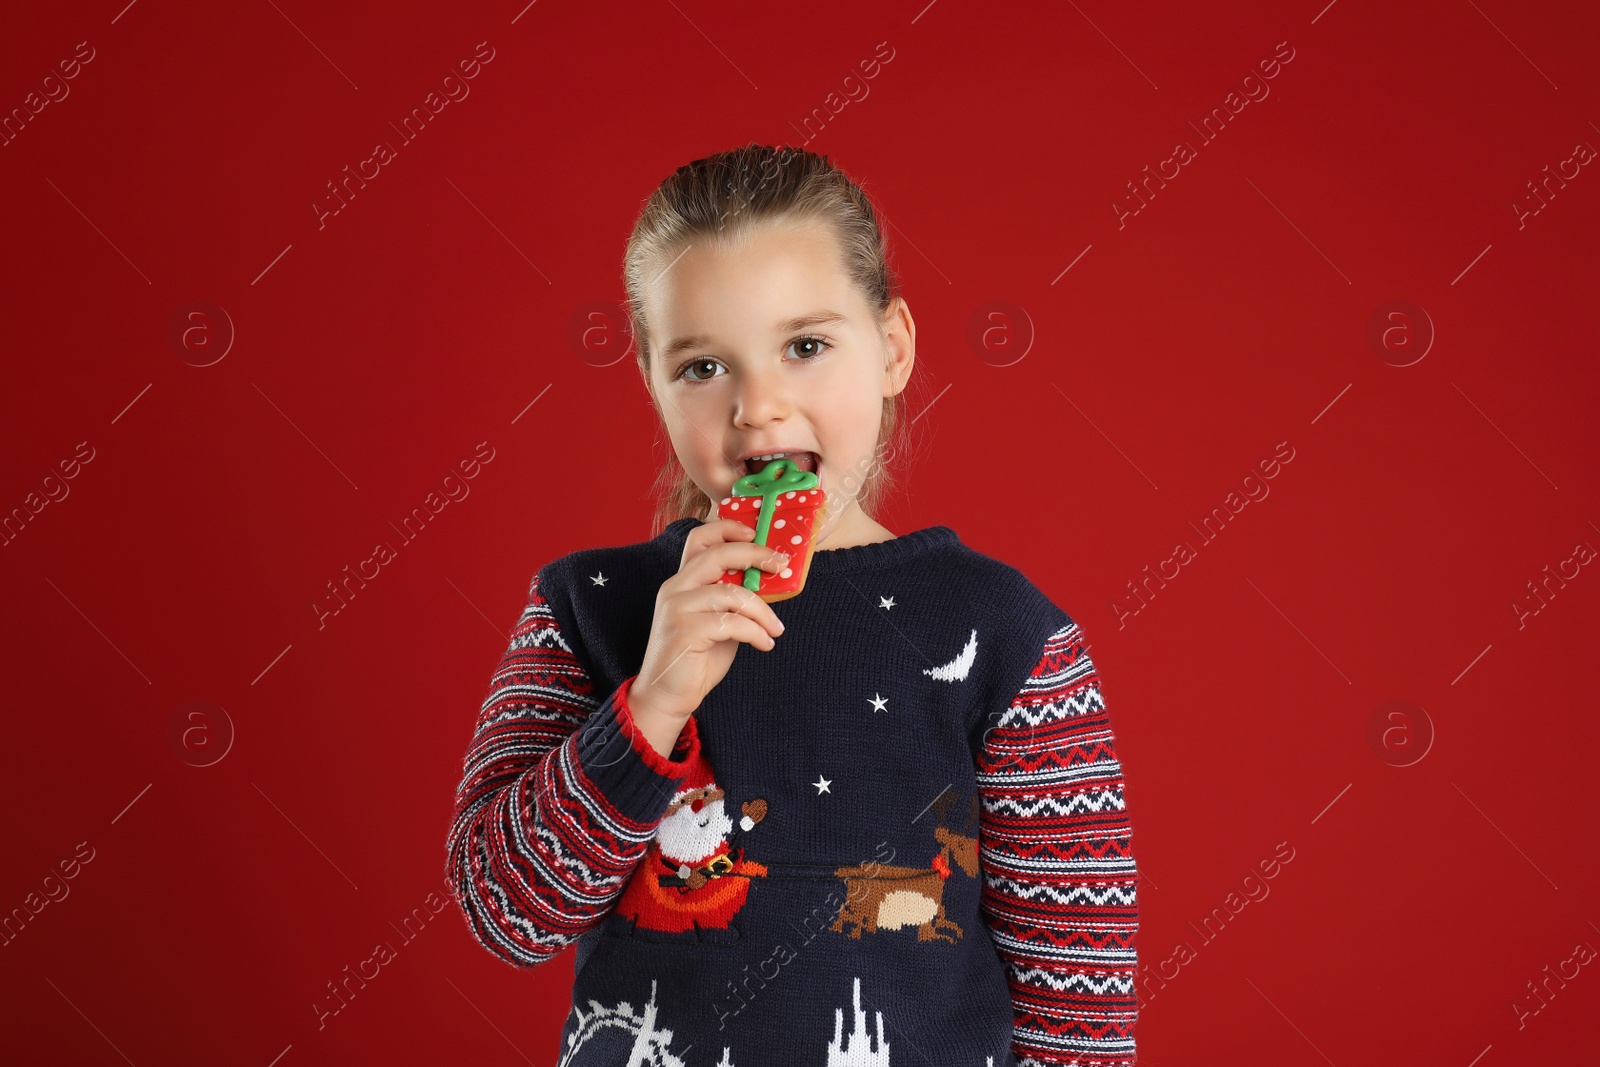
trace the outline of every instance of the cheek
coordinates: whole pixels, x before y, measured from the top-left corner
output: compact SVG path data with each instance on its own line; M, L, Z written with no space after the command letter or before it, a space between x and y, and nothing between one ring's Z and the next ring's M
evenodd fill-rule
M875 431L877 417L881 410L881 377L873 375L869 369L853 365L817 381L810 408L818 421L837 427L847 427L860 423L864 414L871 414Z
M710 447L707 437L716 438L709 430L717 425L723 411L712 398L696 395L679 395L663 406L665 422L674 440L681 448L703 451Z
M882 414L882 403L876 379L851 381L848 393L836 394L849 397L848 402L834 402L828 414L838 432L866 448L870 447L877 437Z
M725 469L730 461L722 455L715 443L716 437L707 430L700 430L686 422L672 436L672 443L680 465L698 481L719 481L727 478Z
M719 458L715 448L707 442L705 436L691 427L685 427L675 439L675 446L681 461L701 469L708 468L717 462Z

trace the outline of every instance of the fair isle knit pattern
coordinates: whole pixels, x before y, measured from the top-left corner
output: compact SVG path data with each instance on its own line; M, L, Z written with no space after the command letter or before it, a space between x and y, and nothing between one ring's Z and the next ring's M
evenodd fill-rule
M508 648L494 674L465 763L449 840L450 872L474 936L501 959L525 967L544 962L593 926L614 904L656 830L656 818L628 814L584 768L577 729L596 708L593 683L563 638L535 577ZM695 740L692 720L674 752L687 751ZM659 767L667 765L651 747L641 752Z
M1135 990L1136 877L1122 777L1099 680L1076 622L1052 633L1028 681L987 736L976 767L983 808L984 909L1008 973L1016 1013L1015 1046L1022 1067L1044 1064L1125 1064L1133 1062L1132 1028L1138 1010Z
M1080 627L1016 570L966 547L948 527L930 527L884 542L816 553L805 591L772 607L787 626L772 653L744 647L663 758L635 728L629 707L661 582L676 571L686 536L699 520L681 519L650 542L571 553L540 568L476 719L447 840L447 873L474 939L506 963L529 968L576 944L574 994L561 1042L558 1067L904 1067L926 1063L952 1067L1128 1067L1135 1062L1137 882L1122 776L1100 683Z

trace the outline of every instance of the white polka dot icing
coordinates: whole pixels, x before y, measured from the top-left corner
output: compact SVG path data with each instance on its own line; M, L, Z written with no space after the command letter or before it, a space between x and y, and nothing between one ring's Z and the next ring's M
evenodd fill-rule
M791 568L786 567L780 572L779 577L786 579L791 577L793 573Z
M777 519L774 524L774 528L781 528L785 526L787 520L783 519Z

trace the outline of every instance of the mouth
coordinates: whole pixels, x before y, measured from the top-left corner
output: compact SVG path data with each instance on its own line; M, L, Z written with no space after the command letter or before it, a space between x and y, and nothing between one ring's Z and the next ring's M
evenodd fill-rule
M812 473L817 473L820 467L820 457L814 452L775 452L747 458L742 465L743 473L747 475L758 473L763 470L774 460L780 458L789 458L797 468Z

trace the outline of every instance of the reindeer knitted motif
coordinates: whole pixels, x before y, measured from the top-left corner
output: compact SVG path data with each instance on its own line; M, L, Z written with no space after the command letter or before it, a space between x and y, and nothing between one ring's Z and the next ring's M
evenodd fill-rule
M915 929L918 941L955 941L964 935L963 927L947 916L944 901L945 883L953 873L949 860L953 859L964 873L976 879L981 871L978 858L979 799L973 794L963 827L947 824L958 803L951 793L944 793L932 804L940 824L932 831L939 848L927 868L876 865L840 867L834 873L848 885L847 899L829 928L858 939L865 933L877 934L882 930Z

